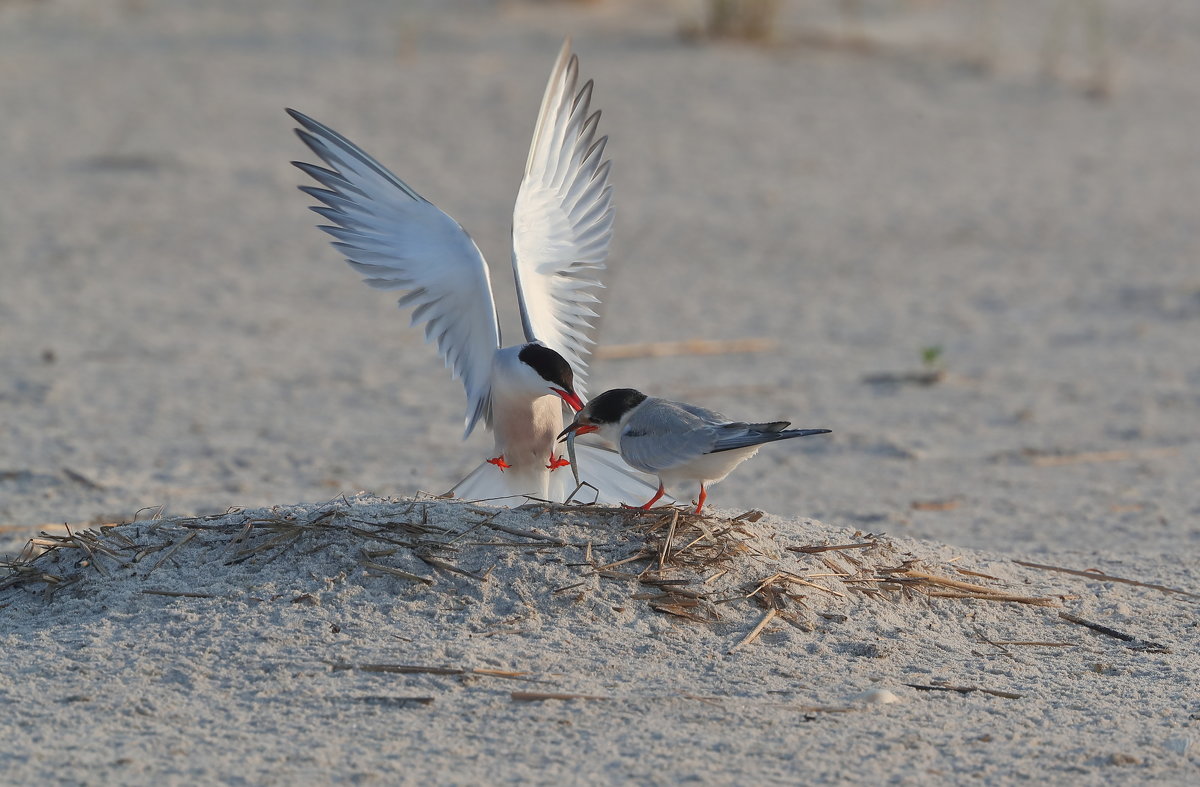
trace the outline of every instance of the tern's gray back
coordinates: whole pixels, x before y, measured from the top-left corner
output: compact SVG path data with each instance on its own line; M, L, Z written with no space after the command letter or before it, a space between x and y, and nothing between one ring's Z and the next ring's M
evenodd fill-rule
M643 471L654 473L684 464L712 450L729 421L719 413L692 405L658 398L648 398L633 410L621 433L620 450L622 457L632 466Z

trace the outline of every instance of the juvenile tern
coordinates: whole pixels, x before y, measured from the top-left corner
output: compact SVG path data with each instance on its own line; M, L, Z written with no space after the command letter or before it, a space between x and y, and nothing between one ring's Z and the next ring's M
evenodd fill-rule
M593 311L598 272L604 268L613 226L612 188L609 182L610 163L605 157L606 136L596 134L600 111L591 111L592 81L579 85L578 62L565 41L545 89L513 215L511 256L525 342L503 347L486 261L470 235L452 218L339 133L293 109L286 110L300 126L295 133L329 168L302 162L292 163L321 185L299 187L322 204L310 208L331 223L319 227L335 239L332 244L372 289L407 291L398 305L412 308L411 325L423 325L427 341L435 341L445 363L463 382L467 397L464 440L482 419L494 434L495 453L452 490L457 496L474 498L525 495L561 498L566 482L551 483L551 474L569 463L555 453L554 437L562 425L561 399L575 411L580 410ZM587 479L604 497L652 486L608 455L592 457L602 476Z
M700 491L695 513L700 514L707 496L706 486L723 480L737 465L754 455L762 444L797 437L830 433L828 429L787 429L789 422L752 423L733 421L717 412L690 404L651 397L633 389L613 389L596 396L577 412L574 420L559 435L560 440L570 435L594 432L600 437L618 446L621 457L634 468L659 477L658 491L641 508L648 509L664 495L666 489L682 482L700 482Z

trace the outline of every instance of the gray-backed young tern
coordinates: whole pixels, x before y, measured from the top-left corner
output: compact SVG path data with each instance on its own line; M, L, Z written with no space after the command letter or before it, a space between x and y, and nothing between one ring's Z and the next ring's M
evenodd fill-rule
M560 439L576 434L595 432L601 438L618 446L621 457L634 468L659 477L657 493L640 508L648 509L662 497L667 488L683 482L699 482L700 490L695 512L700 515L707 496L706 486L721 481L738 465L755 454L763 444L798 437L830 433L828 429L787 429L789 422L750 423L731 420L717 412L691 404L650 397L634 389L613 389L596 396L577 412L574 421L559 434Z

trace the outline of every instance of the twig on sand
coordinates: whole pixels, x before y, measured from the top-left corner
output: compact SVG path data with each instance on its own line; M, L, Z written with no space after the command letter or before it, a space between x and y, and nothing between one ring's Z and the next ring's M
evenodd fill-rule
M975 692L979 692L1003 698L1012 699L1020 699L1023 695L1011 692L989 689L981 687L941 685L909 684L903 684L919 691L940 691L967 694Z
M418 554L417 557L428 565L481 582L487 581L487 576L465 570L443 561L427 556Z
M841 598L846 598L846 594L830 588L825 587L806 578L784 572L776 575L772 580L781 580L790 583L812 587ZM847 575L840 573L832 576L843 577Z
M944 369L904 372L884 372L865 375L860 379L864 384L873 385L908 385L931 386L943 380L947 374Z
M1011 594L993 593L971 593L951 591L927 591L927 596L935 598L964 599L972 599L1002 602L1020 603L1035 606L1051 607L1058 606L1058 602L1053 598L1031 597Z
M91 490L103 490L104 487L83 474L65 466L61 468L63 473L71 480L82 485Z
M678 510L676 510L672 517L667 534L658 557L658 571L662 571L665 563L670 554L670 551L675 534L679 516Z
M1120 631L1105 625L1089 621L1067 612L1059 612L1058 616L1063 619L1090 629L1101 634L1131 643L1130 647L1135 650L1158 653L1172 653L1171 649L1163 644L1137 637Z
M651 602L650 607L656 611L684 618L693 622L704 624L714 623L720 620L719 616L708 617L692 612L691 608L699 608L699 602L693 599L683 598L669 594L665 594L658 598L670 599L670 602Z
M481 668L445 667L422 665L389 664L385 663L373 664L357 664L345 662L327 662L332 670L336 672L353 670L363 672L379 674L427 674L449 676L470 675L500 678L530 682L547 682L528 677L529 672Z
M863 549L876 546L878 542L872 541L858 543L815 546L809 546L789 547L785 548L789 551L807 554L815 554L828 551L858 549Z
M400 569L384 565L370 560L364 555L360 561L360 565L365 569L376 571L392 575L404 579L421 583L427 585L434 585L434 580L430 578L424 577L407 572Z
M413 705L428 705L434 702L434 697L375 695L364 695L347 698L353 702L375 705L381 705L393 707L409 707Z
M984 640L989 644L996 646L1025 646L1048 647L1078 647L1080 643L1064 642L1038 641L1002 640Z
M168 597L201 598L215 598L214 594L195 592L162 590L156 589L146 589L139 592L146 595L154 595Z
M199 531L192 530L185 536L167 550L158 561L155 562L147 572L147 576L158 568L175 554L180 549L196 537Z
M1098 581L1115 582L1153 589L1161 592L1182 595L1194 598L1200 598L1198 594L1187 591L1158 584L1150 583L1113 576L1097 570L1080 570L1035 563L1019 560L1012 560L1017 564L1026 567L1084 577Z
M498 524L493 521L488 520L478 524L480 524L485 527L507 533L516 536L544 542L557 546L566 546L566 542L554 537L535 531L519 529Z
M704 340L700 339L611 345L596 348L593 353L594 358L611 360L689 355L694 356L740 353L755 353L771 351L778 346L778 340L768 337L731 340Z
M994 601L1022 603L1037 606L1058 606L1058 601L1052 598L1023 596L1006 593L990 587L960 581L916 570L906 565L895 569L889 569L884 571L892 581L901 582L908 580L916 580L918 585L931 585L949 588L949 591L931 591L927 589L927 595L934 597L957 598L969 598Z
M726 653L730 655L745 646L753 642L762 632L765 628L778 614L778 610L773 607L771 607L751 632L750 632L739 642L732 647Z

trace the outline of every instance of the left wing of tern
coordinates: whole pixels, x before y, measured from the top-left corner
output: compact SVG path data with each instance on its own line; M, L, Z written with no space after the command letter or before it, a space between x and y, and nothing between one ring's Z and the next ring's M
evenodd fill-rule
M429 202L348 139L313 119L291 109L287 112L303 127L296 134L330 169L301 162L292 162L325 188L302 186L301 190L323 203L311 209L332 223L319 228L335 238L333 245L373 289L409 291L399 302L400 307L413 307L411 323L424 325L427 340L435 341L442 358L464 385L468 400L465 421L465 438L481 418L491 425L491 364L501 341L487 264L473 240L454 219Z
M571 365L578 381L585 376L594 312L590 306L599 300L590 290L603 286L596 276L603 269L612 235L613 216L612 189L609 180L610 162L603 157L607 136L596 137L600 111L591 111L592 81L578 88L578 60L570 52L570 39L563 45L547 85L514 210L512 234L512 258L524 331L527 341L539 341L561 353Z

